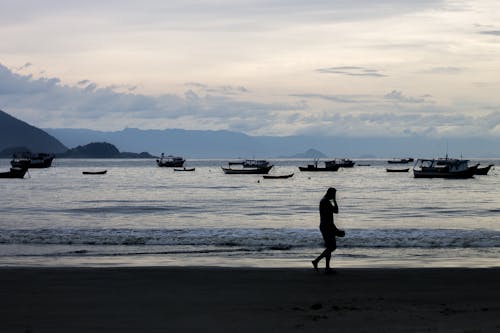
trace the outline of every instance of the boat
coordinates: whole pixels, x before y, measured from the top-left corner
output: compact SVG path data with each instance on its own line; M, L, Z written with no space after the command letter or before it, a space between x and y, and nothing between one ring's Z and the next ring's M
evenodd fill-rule
M408 172L409 170L409 168L395 169L390 168L386 168L386 171L389 172Z
M495 164L491 164L486 167L478 167L475 172L475 175L487 175L489 171L494 165Z
M82 174L85 175L102 175L107 173L107 170L103 170L101 171L83 171Z
M14 167L9 169L11 170L7 172L0 172L0 178L24 178L25 175L28 169L26 168L22 168Z
M195 170L194 166L193 168L187 168L185 167L181 169L177 168L174 168L174 171L189 171L187 172L191 171L195 171Z
M240 168L234 168L228 167L230 168L221 167L224 173L227 174L268 174L271 169L274 165L269 165L269 166L257 168L244 168L246 167Z
M162 152L160 159L156 160L158 166L161 167L183 167L185 160L183 157L170 155L165 156Z
M362 163L358 163L358 167L359 166L367 167L372 165L370 164Z
M55 155L52 154L42 153L33 154L29 152L22 152L20 153L15 153L10 163L13 168L47 168L51 166Z
M264 175L263 178L268 179L284 179L293 177L294 173L290 173L292 174L280 175Z
M354 167L355 163L355 162L349 159L344 158L342 159L338 159L335 161L340 167L345 168L350 168Z
M324 161L325 167L319 167L318 164L319 160L315 160L313 164L309 164L305 167L301 166L299 166L299 170L302 171L338 171L339 167L341 166L337 164L335 160L329 161Z
M244 169L245 168L262 168L267 167L271 164L266 160L260 160L246 159L248 160L240 161L236 161L228 162L229 166L236 165L242 165Z
M406 164L414 161L414 159L412 158L403 158L401 159L396 159L388 160L387 163L392 164Z
M447 158L433 159L418 159L413 169L414 177L417 178L452 178L459 179L472 178L477 170L479 164L472 166L468 166L468 160L458 159Z

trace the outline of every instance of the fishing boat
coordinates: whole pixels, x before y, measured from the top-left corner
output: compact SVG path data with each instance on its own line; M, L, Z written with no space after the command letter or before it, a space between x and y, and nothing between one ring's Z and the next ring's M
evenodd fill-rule
M319 161L315 159L314 164L308 164L307 166L303 167L304 166L299 166L299 170L302 171L338 171L339 167L341 166L337 164L335 160L330 161L326 161L324 162L325 166L323 167L319 167L318 165Z
M414 161L414 159L412 158L403 158L401 159L396 159L388 160L387 163L392 164L406 164Z
M409 170L409 168L394 169L392 168L386 168L386 171L389 172L408 172Z
M24 178L25 175L28 169L26 168L20 168L14 167L9 169L11 170L7 172L0 172L0 178Z
M13 168L47 168L51 166L55 155L51 154L43 153L33 154L29 152L23 152L21 153L15 153L10 163Z
M185 168L174 168L174 171L180 171L178 172L184 171L188 172L195 171L195 170L194 166L193 168L189 168L183 167Z
M162 152L160 159L156 160L158 166L161 167L183 167L185 160L183 157L170 155L165 156Z
M294 173L290 173L292 174L280 175L264 175L263 178L266 179L284 179L293 177Z
M103 175L107 173L107 170L102 170L100 171L83 171L82 174L85 175Z
M242 165L243 168L262 168L267 167L271 164L266 160L262 160L246 159L248 160L238 161L234 161L228 162L229 166L236 165Z
M341 158L343 159L338 159L335 161L340 167L345 168L350 168L354 167L355 163L355 162L351 160L346 158Z
M479 164L472 166L468 166L468 160L458 159L451 159L447 157L446 158L434 159L418 159L413 169L414 177L417 178L452 178L459 179L472 178L477 170Z
M487 175L489 171L494 165L495 164L491 164L486 167L478 167L475 172L475 175Z
M224 173L227 174L268 174L271 169L274 165L269 165L265 167L253 168L248 168L242 167L244 168L235 168L227 167L229 168L221 167Z

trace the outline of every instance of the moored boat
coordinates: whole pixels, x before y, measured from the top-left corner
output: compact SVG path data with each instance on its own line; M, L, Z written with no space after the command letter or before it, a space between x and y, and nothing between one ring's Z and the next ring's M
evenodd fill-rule
M264 175L263 178L268 179L284 179L293 177L294 173L290 173L292 174L280 175Z
M473 166L468 166L468 160L458 159L451 159L447 157L443 159L418 159L413 169L414 177L417 178L452 178L459 179L472 178L477 170L478 164Z
M351 160L346 158L341 158L343 159L338 159L335 161L337 165L338 165L343 168L350 168L354 167L355 163L355 162Z
M85 175L103 175L107 173L107 170L102 170L100 171L83 171L82 174Z
M9 169L11 170L7 172L0 172L0 178L24 178L25 175L28 169L26 168L20 168L14 167Z
M195 171L195 170L194 166L193 168L187 168L185 167L181 169L177 168L174 168L174 171L187 171L185 172Z
M183 157L170 155L165 156L162 152L160 159L156 160L158 166L161 167L183 167L185 160Z
M392 164L406 164L414 161L414 159L412 158L403 158L401 159L396 159L388 160L387 163Z
M268 174L271 169L274 165L269 165L269 166L257 168L234 168L228 167L230 168L221 167L224 173L227 174Z
M478 166L475 172L475 175L487 175L489 171L494 165L495 164L491 164L486 167L480 167Z
M409 168L395 169L390 168L386 168L386 171L389 172L408 172L409 170Z
M13 158L10 163L13 168L47 168L51 166L55 155L51 154L43 153L34 154L29 152L23 152L21 153L17 153L13 155Z
M238 161L234 161L228 162L229 167L230 166L235 165L242 165L243 168L262 168L267 167L271 164L266 160L262 160L246 159L248 160Z
M309 164L305 167L299 166L299 170L302 171L338 171L339 167L341 166L337 164L335 160L330 161L326 161L324 162L325 166L323 167L319 167L318 164L319 160L315 160L313 164Z

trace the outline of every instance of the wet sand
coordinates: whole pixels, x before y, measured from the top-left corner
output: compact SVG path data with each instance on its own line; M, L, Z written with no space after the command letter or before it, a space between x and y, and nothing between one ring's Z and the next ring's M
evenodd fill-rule
M441 268L435 269L338 269L337 274L327 275L308 269L199 268L167 267L141 268L0 268L0 332L268 332L500 332L500 268L482 269Z

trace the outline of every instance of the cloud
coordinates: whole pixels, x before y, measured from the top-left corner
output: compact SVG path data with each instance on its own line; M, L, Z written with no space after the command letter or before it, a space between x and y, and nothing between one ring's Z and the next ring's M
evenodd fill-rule
M423 72L423 73L432 74L457 74L463 71L463 68L450 66L446 66L448 67L434 67L428 70Z
M424 103L426 102L425 98L422 97L418 98L407 96L406 96L400 91L394 90L389 93L385 95L384 96L385 99L401 103Z
M333 67L316 69L317 72L325 74L340 74L350 76L355 76L378 77L386 77L387 75L380 73L379 70L355 66L342 66L338 67Z
M489 35L500 36L500 30L489 30L485 31L480 31L479 34Z

